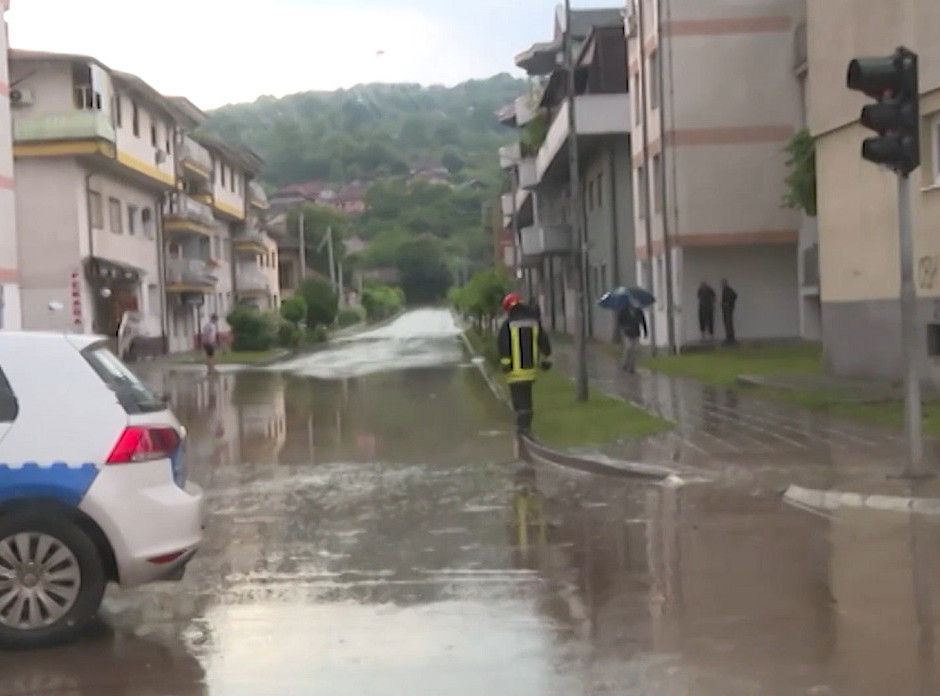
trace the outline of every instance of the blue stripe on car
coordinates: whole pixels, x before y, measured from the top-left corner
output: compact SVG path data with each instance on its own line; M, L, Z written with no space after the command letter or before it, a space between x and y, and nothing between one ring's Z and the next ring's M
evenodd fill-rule
M11 466L0 462L0 501L28 498L52 498L74 506L79 505L98 474L98 467L91 462L78 466L71 466L63 461L44 465L29 461L20 466Z

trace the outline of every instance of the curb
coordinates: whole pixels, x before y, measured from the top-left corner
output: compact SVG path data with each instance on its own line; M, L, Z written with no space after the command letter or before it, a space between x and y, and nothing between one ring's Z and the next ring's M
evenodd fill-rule
M887 512L936 516L940 514L940 499L879 495L874 494L870 495L841 491L831 491L811 489L790 485L782 496L786 502L815 510L834 511L842 508L865 509Z
M529 436L523 435L518 438L520 457L531 464L549 464L579 471L584 473L648 481L661 482L679 475L678 471L665 466L641 463L595 458L567 453L552 449Z

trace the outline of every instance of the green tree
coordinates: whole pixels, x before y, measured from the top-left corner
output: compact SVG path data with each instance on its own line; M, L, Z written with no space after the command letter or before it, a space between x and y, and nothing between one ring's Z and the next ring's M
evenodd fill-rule
M423 235L404 242L399 248L398 257L396 264L401 285L408 302L412 304L432 303L444 298L452 281L442 246L439 240L429 235Z
M807 129L802 129L793 135L786 145L785 150L789 157L786 163L788 174L785 180L786 191L783 197L783 207L801 210L810 216L815 216L817 212L817 193L815 151L815 141Z
M299 294L295 294L282 302L280 310L283 318L287 321L295 325L307 319L308 309L307 303L303 296Z
M328 281L318 277L308 277L299 286L298 293L305 300L307 307L307 327L312 328L318 325L328 326L333 324L337 315L338 305L338 297Z

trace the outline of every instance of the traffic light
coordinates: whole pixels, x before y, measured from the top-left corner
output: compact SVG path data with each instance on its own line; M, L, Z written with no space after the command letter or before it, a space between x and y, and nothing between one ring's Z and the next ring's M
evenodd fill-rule
M862 157L869 161L890 167L905 177L920 165L919 116L918 55L903 47L899 47L892 55L884 56L855 58L848 66L847 83L849 89L860 91L878 101L863 107L860 119L862 125L879 133L877 137L866 138L862 146Z

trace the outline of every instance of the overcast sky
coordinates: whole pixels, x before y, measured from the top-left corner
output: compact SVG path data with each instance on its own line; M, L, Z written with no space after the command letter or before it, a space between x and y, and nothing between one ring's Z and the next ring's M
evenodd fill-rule
M163 93L184 95L205 109L232 102L251 101L263 94L281 95L312 89L334 89L366 82L413 82L451 85L467 79L513 70L513 56L532 43L551 37L555 0L165 0L153 4L134 0L13 0L8 17L12 47L89 54L114 68L137 74ZM574 7L625 5L617 0L574 1Z

